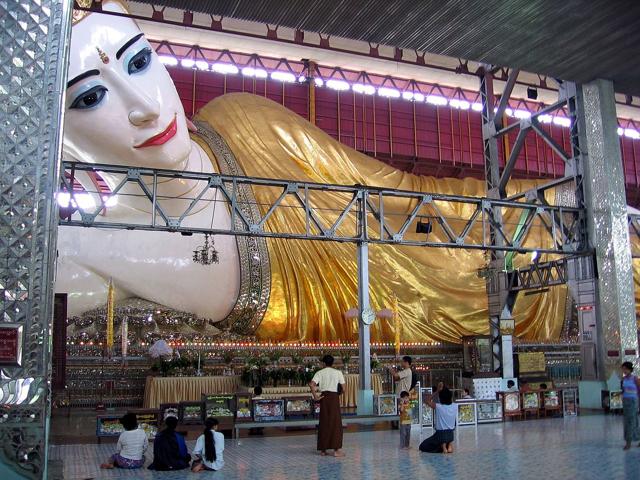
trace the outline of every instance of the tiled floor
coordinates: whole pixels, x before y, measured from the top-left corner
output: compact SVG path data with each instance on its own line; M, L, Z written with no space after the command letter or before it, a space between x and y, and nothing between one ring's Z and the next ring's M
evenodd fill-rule
M421 438L417 429L412 432L412 450L407 452L398 450L398 432L388 430L345 434L345 458L338 459L318 456L315 451L315 437L311 435L288 437L243 438L240 445L228 439L225 452L226 467L219 472L195 475L188 472L113 471L100 471L96 466L112 452L113 444L79 446L75 445L52 446L51 458L64 460L65 480L94 479L159 479L166 480L200 478L277 480L281 479L326 480L384 479L389 480L404 478L425 479L432 478L441 480L451 478L516 480L623 479L640 480L640 449L635 445L630 452L622 452L622 417L596 415L577 418L536 420L458 428L456 441L457 449L454 455L421 454L416 448ZM430 434L431 429L424 429L423 435Z

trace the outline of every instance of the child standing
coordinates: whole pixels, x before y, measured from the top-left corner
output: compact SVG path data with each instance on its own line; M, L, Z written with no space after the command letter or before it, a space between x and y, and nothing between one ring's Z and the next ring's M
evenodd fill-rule
M400 434L400 449L410 449L410 440L412 421L410 413L410 404L409 400L410 394L406 391L402 391L400 395L400 424L399 428Z

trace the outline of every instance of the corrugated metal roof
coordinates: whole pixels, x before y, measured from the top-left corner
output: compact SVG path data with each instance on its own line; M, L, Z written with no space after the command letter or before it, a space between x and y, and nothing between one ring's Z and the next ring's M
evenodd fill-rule
M277 25L364 41L383 44L522 69L531 72L584 83L597 77L614 80L617 92L640 95L640 2L633 0L328 0L140 0L145 3Z

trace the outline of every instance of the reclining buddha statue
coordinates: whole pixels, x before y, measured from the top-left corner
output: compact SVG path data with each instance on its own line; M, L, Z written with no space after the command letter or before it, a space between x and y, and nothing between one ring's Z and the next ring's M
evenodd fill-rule
M472 179L439 179L402 172L339 143L300 116L263 97L245 93L226 94L208 103L189 121L171 78L133 19L123 16L76 11L73 25L64 124L63 154L66 160L289 180L348 185L356 184L404 190L476 196L485 196L485 183ZM207 318L238 331L265 339L301 341L356 340L358 323L343 314L357 304L356 245L344 243L218 235L214 239L220 262L206 267L192 262L192 252L202 241L202 235L184 236L175 233L64 227L59 231L56 291L68 293L71 316L104 304L110 277L116 286L118 298L139 298ZM486 288L476 271L486 263L482 251L473 250L371 245L369 262L371 303L375 311L389 306L396 295L404 341L460 341L460 336L488 332ZM520 298L516 310L516 333L530 338L553 338L559 335L564 316L566 290L553 288L548 293ZM186 225L230 227L231 218L220 194L189 214ZM134 223L149 215L150 205L124 190L106 214L111 220ZM189 198L194 187L189 181L174 179L158 184L158 195L164 198ZM380 319L371 326L372 341L391 341L394 337L394 322ZM248 199L246 209L265 209L275 200L246 187L240 193ZM101 7L106 11L126 13L126 6L116 1L106 0ZM302 219L284 213L271 220L288 227ZM117 177L103 172L101 176L112 189L118 182ZM513 191L529 189L533 184L513 180ZM462 207L451 204L444 216L458 216ZM398 210L410 211L410 205L397 204Z

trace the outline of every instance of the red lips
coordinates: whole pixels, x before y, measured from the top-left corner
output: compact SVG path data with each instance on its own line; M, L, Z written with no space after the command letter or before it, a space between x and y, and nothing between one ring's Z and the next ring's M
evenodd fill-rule
M177 129L177 124L176 115L174 115L174 118L164 131L150 138L143 143L138 145L134 146L134 148L142 148L152 146L157 146L161 145L165 143L175 136Z

